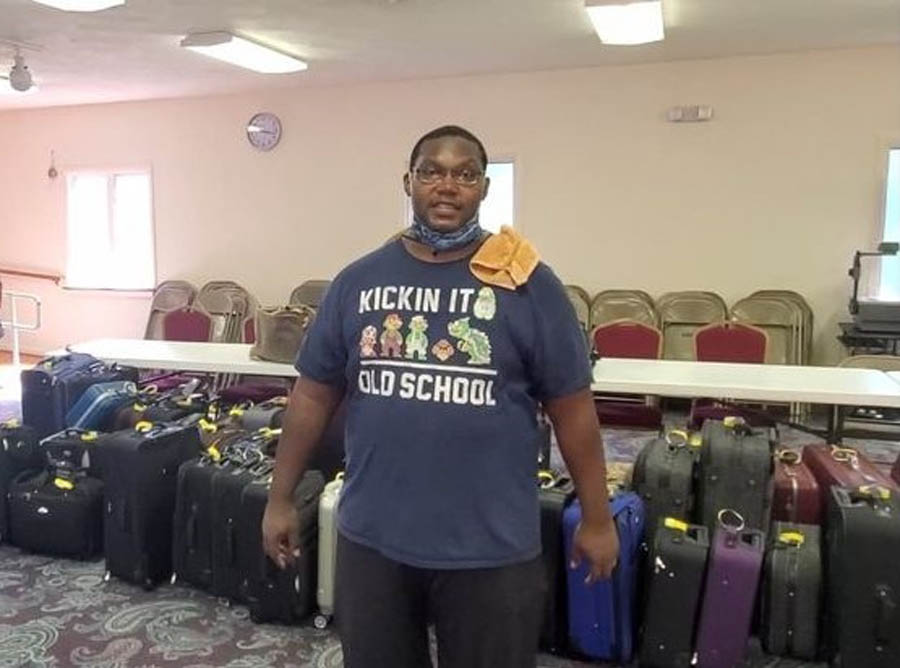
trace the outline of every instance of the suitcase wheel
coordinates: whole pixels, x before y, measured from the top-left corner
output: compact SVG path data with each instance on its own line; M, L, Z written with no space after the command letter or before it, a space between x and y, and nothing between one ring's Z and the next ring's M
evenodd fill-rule
M322 614L317 614L314 619L314 627L317 629L322 630L326 629L330 622L330 617Z
M153 591L155 588L155 583L149 578L145 578L141 584L142 589L147 592Z
M177 581L177 573L173 572L171 577L170 580L170 584L175 585Z
M103 577L103 582L109 582L111 577L111 575L110 571L106 571Z

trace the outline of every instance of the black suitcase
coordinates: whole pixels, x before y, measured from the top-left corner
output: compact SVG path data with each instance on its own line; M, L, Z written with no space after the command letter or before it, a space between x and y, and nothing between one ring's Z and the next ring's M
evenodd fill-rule
M11 542L20 548L40 553L89 559L102 549L103 484L100 480L80 474L46 469L41 471L24 471L12 482L9 493L9 525Z
M20 473L27 470L40 469L44 467L45 462L38 448L38 441L35 430L28 426L23 425L17 420L8 420L0 424L0 541L7 541L8 531L8 520L7 499L10 483Z
M134 429L117 432L104 437L101 444L103 469L105 476L105 503L104 544L108 574L150 589L170 576L172 564L172 532L178 469L182 463L197 456L201 447L197 426L139 423Z
M769 654L812 660L816 658L819 646L819 625L821 620L822 580L821 530L819 526L774 522L765 562L761 602L762 624L760 636L765 649Z
M172 544L173 574L175 578L183 580L202 589L210 589L212 582L212 531L214 514L212 493L214 477L226 469L209 457L184 462L179 468L176 487L176 503L173 521L173 539Z
M700 609L701 596L710 546L708 532L705 526L689 525L673 518L660 518L645 574L647 582L639 660L641 668L687 668L692 665L692 646Z
M256 478L253 467L237 466L229 466L213 478L212 487L213 518L212 529L212 568L211 591L214 595L225 597L237 602L244 602L243 574L238 561L239 539L239 525L241 521L241 501L244 488Z
M300 523L300 534L299 538L300 556L290 567L282 571L263 552L261 525L271 485L271 474L260 477L243 488L241 503L242 508L238 531L238 563L243 576L243 599L247 602L251 618L256 623L278 622L288 624L302 620L316 610L318 550L318 501L324 487L324 478L319 471L307 471L294 492L294 504L298 511Z
M568 619L566 566L562 525L564 509L576 495L574 485L569 478L560 478L550 473L540 472L539 479L541 486L539 493L541 520L542 556L545 572L546 589L543 619L540 636L540 645L543 650L555 653L564 653L568 645Z
M689 444L688 433L678 430L671 430L664 435L649 442L638 454L632 476L632 487L645 504L645 544L651 546L660 518L669 517L687 521L692 517L695 454Z
M34 368L21 371L23 422L34 428L41 439L66 427L65 416L84 391L93 384L124 380L138 382L138 371L133 368L107 364L89 355L76 353L41 360Z
M827 534L827 635L829 642L833 668L897 668L900 664L900 576L898 557L900 553L900 502L895 491L879 486L869 486L852 490L838 487L831 487Z
M705 525L711 532L715 530L719 511L727 508L735 510L744 518L746 528L767 531L771 506L773 458L768 437L752 431L741 418L727 418L723 421L707 420L702 427L702 445L698 476L696 523Z
M287 404L287 397L276 397L267 401L249 407L237 409L239 414L237 416L241 426L248 431L255 431L262 428L281 428L282 420Z

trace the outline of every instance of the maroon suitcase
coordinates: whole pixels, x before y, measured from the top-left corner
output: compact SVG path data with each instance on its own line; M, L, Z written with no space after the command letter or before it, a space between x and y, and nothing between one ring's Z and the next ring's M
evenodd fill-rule
M760 582L765 549L765 534L761 531L744 529L743 517L728 509L719 512L719 524L716 529L711 549L695 650L698 663L703 668L735 668L743 663L749 639L758 586ZM734 517L738 522L724 523L725 517Z
M884 486L890 489L898 489L892 479L879 471L873 463L863 454L855 449L823 444L803 446L803 460L817 480L820 488L821 508L827 507L831 487L835 485L847 488L856 488L874 484Z
M892 479L900 486L900 457L899 455L892 468L891 475Z
M822 517L822 497L819 485L815 477L803 460L801 450L781 450L775 454L773 509L772 520L796 524L820 525Z

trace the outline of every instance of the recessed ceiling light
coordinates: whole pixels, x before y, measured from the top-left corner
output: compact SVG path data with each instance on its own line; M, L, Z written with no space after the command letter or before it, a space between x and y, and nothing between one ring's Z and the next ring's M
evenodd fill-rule
M84 12L93 12L107 9L125 4L126 0L32 0L35 2L47 6L65 11Z
M181 46L207 56L261 73L271 74L290 73L306 70L308 66L304 61L271 48L227 32L190 33L181 42Z
M586 0L586 9L601 42L611 45L637 45L664 40L664 29L661 0L639 0L631 2L620 0Z

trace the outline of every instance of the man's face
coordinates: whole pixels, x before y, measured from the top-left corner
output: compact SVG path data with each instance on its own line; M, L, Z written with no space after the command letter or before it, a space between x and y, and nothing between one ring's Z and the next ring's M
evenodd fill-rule
M439 232L450 232L459 228L474 217L488 191L489 181L484 175L478 148L473 142L457 137L444 137L424 142L411 172L404 176L405 192L410 196L414 213L431 228Z

